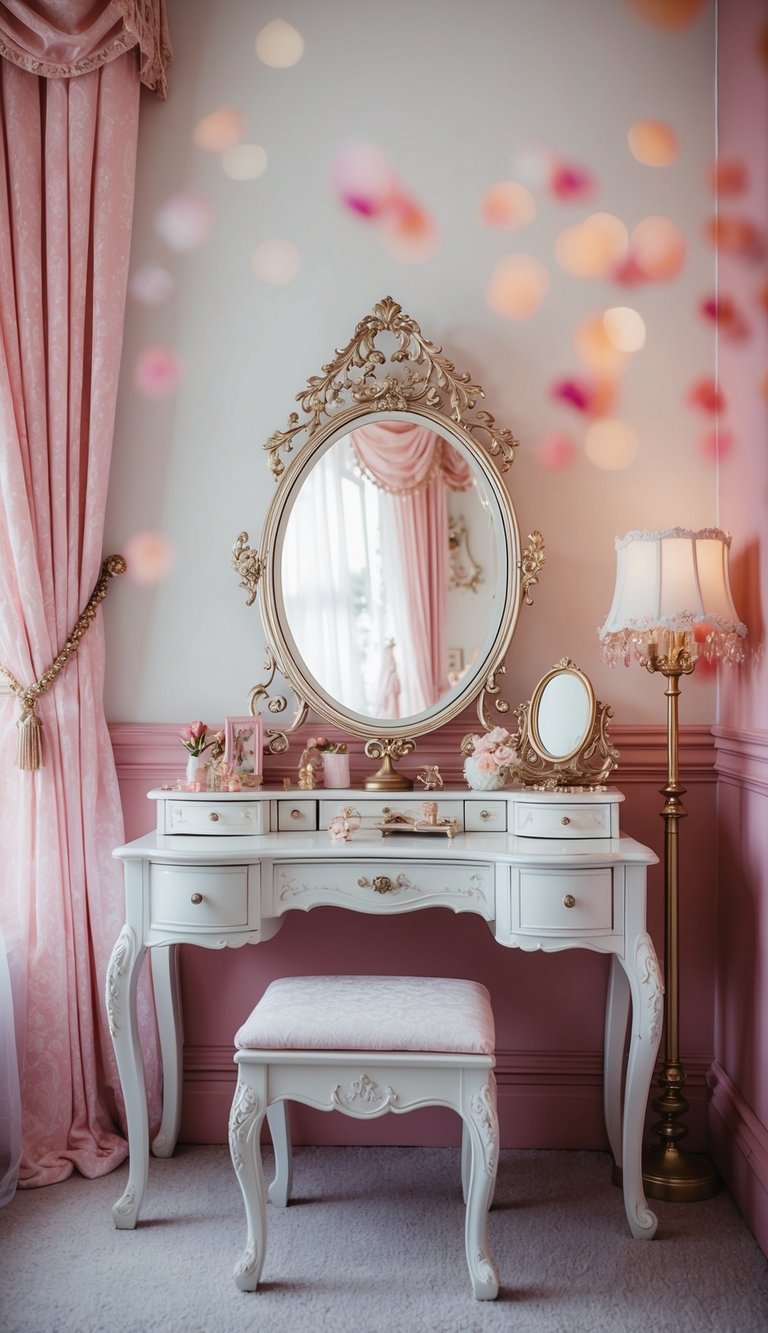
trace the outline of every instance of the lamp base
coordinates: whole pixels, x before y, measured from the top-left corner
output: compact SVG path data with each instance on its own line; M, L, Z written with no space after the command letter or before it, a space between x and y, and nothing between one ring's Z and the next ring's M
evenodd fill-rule
M698 1202L712 1197L720 1190L720 1179L713 1165L706 1158L684 1152L675 1146L664 1147L660 1145L643 1152L643 1183L646 1197L673 1202ZM623 1177L621 1167L614 1163L612 1170L612 1181L617 1187L622 1187Z

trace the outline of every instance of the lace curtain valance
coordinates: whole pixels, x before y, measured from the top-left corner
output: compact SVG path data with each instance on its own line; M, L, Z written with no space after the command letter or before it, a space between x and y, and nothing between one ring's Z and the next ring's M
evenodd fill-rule
M26 71L47 78L69 78L84 74L115 59L135 46L138 50L141 82L164 99L167 94L166 71L172 57L164 0L39 0L33 5L21 0L8 0L0 5L0 55Z

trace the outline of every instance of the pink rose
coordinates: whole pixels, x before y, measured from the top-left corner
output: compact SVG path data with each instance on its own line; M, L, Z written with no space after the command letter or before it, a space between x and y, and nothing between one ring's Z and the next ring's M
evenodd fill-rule
M207 729L207 724L201 721L196 721L189 727L191 738L195 739L199 739L205 736Z
M506 765L512 762L514 758L514 750L508 745L498 745L495 751L495 755L496 761L499 766Z
M480 751L475 753L474 757L478 771L482 773L489 774L495 773L497 766L492 755L486 751Z

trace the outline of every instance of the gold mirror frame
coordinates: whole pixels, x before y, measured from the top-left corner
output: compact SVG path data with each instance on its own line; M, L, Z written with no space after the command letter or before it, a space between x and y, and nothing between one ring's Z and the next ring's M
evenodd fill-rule
M288 735L305 721L310 708L330 723L367 739L366 754L382 761L379 770L364 781L365 788L384 791L410 789L413 781L395 771L392 763L415 748L414 736L424 735L449 721L477 698L480 723L490 729L489 708L507 712L498 683L522 603L529 605L545 558L542 535L534 530L522 550L516 516L501 476L512 463L517 442L510 430L498 426L491 414L476 405L485 396L481 387L453 365L390 296L383 299L358 325L352 338L297 396L302 413L291 412L285 429L274 431L264 446L278 489L270 505L259 550L251 549L247 532L240 533L233 548L233 565L250 606L262 588L261 609L268 643L265 681L252 687L248 707L256 715L263 704L272 715L284 712L288 701L271 688L277 670L289 681L297 699L292 720L281 729L267 727L264 741L272 754L288 748ZM464 454L482 476L499 510L506 573L503 577L504 606L491 644L465 686L424 714L398 721L352 714L330 697L296 660L282 614L278 560L290 499L322 451L355 425L383 413L398 418L429 422ZM380 335L387 335L395 348L387 354L376 344Z
M517 732L512 739L519 758L510 772L513 779L534 790L556 791L602 790L609 775L618 766L619 754L608 737L608 724L613 714L611 708L596 699L591 681L568 656L564 658L538 682L530 699L517 707L513 712L517 722ZM564 674L573 675L582 682L588 700L588 716L580 742L567 753L555 756L546 747L541 740L539 714L544 694L549 685Z

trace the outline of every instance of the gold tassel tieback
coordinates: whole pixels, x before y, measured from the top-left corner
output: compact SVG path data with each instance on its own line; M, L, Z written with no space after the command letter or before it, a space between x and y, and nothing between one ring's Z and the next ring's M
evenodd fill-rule
M0 665L0 671L8 680L12 690L21 700L22 712L17 722L18 736L17 764L20 770L34 771L40 768L43 762L42 743L42 723L36 712L37 699L49 689L78 647L86 631L95 618L97 607L106 595L109 579L124 574L127 564L121 555L113 555L104 560L99 578L87 603L56 659L32 686L25 688L6 667Z
M42 744L41 735L42 725L36 713L34 699L27 701L25 696L22 714L17 723L18 738L17 764L20 770L29 771L35 771L42 766Z

